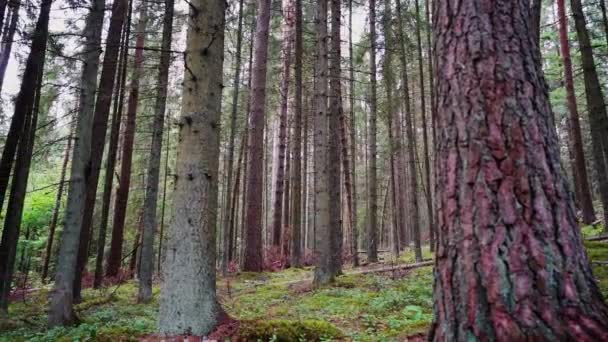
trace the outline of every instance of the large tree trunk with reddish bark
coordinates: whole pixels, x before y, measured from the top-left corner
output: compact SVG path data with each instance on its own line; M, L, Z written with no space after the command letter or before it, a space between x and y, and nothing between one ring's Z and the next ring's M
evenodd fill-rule
M243 266L244 271L261 271L263 267L262 244L262 215L263 193L263 163L264 127L266 88L266 78L270 13L270 0L258 0L254 54L251 85L251 115L248 140L248 163L246 203L245 235L245 242Z
M121 169L118 189L116 191L110 253L106 271L106 275L110 277L117 276L121 266L125 219L130 189L131 173L133 149L136 125L136 120L139 96L139 83L143 70L143 52L146 35L145 31L147 20L147 4L143 2L140 9L140 15L137 29L134 61L130 89L127 106L127 114L123 136L121 159Z
M436 194L439 212L435 286L435 318L429 338L435 341L453 341L470 339L511 341L530 340L551 340L599 341L608 339L608 309L593 277L582 243L572 202L560 164L557 138L551 117L551 110L538 58L529 35L527 2L493 0L478 8L474 0L466 0L456 8L443 1L436 5L434 28L438 111L437 176Z

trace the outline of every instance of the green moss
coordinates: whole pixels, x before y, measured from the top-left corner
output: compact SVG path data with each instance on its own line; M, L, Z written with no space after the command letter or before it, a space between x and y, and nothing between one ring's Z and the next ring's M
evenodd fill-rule
M415 254L413 248L409 248L401 254L398 259L399 264L400 263L414 263L416 262L415 258ZM423 246L422 249L422 256L424 260L430 260L434 257L430 250L430 246Z
M601 235L604 231L604 227L601 223L596 225L587 225L582 227L581 230L583 237L587 238Z
M324 321L316 320L303 320L299 321L289 320L270 320L264 321L259 320L255 321L242 321L239 330L239 337L247 341L263 340L264 341L274 341L278 342L283 341L326 341L330 339L339 339L344 337L343 333L332 324Z

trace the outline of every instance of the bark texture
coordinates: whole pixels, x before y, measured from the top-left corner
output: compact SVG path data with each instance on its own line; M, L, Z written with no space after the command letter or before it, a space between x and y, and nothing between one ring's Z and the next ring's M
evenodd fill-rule
M221 309L216 298L216 285L215 264L216 260L215 233L217 220L219 145L219 137L222 89L222 76L224 53L225 2L220 0L195 0L190 3L185 58L185 68L181 118L179 122L179 137L175 188L173 198L173 220L167 233L166 254L163 270L164 280L161 289L159 332L163 336L183 335L205 336L217 325Z
M266 80L268 45L270 16L270 0L257 0L257 12L256 29L253 52L253 64L251 86L251 117L249 121L248 147L249 151L247 160L248 162L246 202L245 239L243 267L244 271L261 271L263 266L262 245L262 215L263 193L263 169L264 159L263 155L266 88Z
M433 341L488 340L510 341L531 340L556 340L598 341L608 339L608 311L593 277L581 240L572 202L560 164L557 139L538 58L529 34L529 1L494 0L477 7L475 0L465 0L457 8L440 1L435 10L434 32L438 111L437 178L436 194L439 214L435 285L435 319L429 337Z

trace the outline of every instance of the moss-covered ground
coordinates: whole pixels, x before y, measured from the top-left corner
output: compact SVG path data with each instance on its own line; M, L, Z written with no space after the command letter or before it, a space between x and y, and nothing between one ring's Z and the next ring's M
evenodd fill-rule
M292 269L270 273L242 273L236 276L218 280L218 292L221 303L228 314L241 322L240 335L243 341L318 341L341 340L370 341L401 341L415 338L426 332L432 320L432 267L424 267L404 272L395 272L356 274L346 274L338 278L334 285L312 290L310 285L311 269ZM156 332L159 292L158 285L154 289L154 299L148 304L136 304L137 282L129 282L100 290L85 289L83 302L76 307L82 324L71 327L47 330L45 326L48 289L43 288L28 296L25 300L12 303L9 310L11 320L4 320L0 325L0 341L134 341ZM587 242L588 255L592 261L608 261L608 242ZM594 264L594 274L598 278L604 295L608 297L608 265ZM407 252L396 263L412 262L414 257ZM430 253L426 250L424 258L431 258Z

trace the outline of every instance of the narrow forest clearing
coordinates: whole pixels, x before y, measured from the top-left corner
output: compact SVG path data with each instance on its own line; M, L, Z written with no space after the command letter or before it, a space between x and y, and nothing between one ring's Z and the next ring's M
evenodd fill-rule
M432 267L426 266L404 271L360 273L373 269L413 263L412 255L404 254L396 264L383 263L354 270L349 269L331 286L313 290L310 283L312 268L289 269L278 272L244 273L218 280L217 289L220 302L230 316L242 322L239 334L249 336L248 340L274 341L309 340L316 338L320 340L389 341L417 340L426 333L432 321ZM11 320L2 324L0 335L0 341L134 341L156 333L160 289L157 283L153 289L153 300L146 304L136 304L137 282L131 281L99 290L88 289L83 292L84 301L75 308L83 323L74 327L60 327L46 331L46 312L49 289L43 288L23 300L18 300L10 306ZM608 261L608 243L604 241L586 243L589 257L593 262ZM604 296L608 298L608 266L594 263L593 268ZM425 259L432 255L425 250Z

